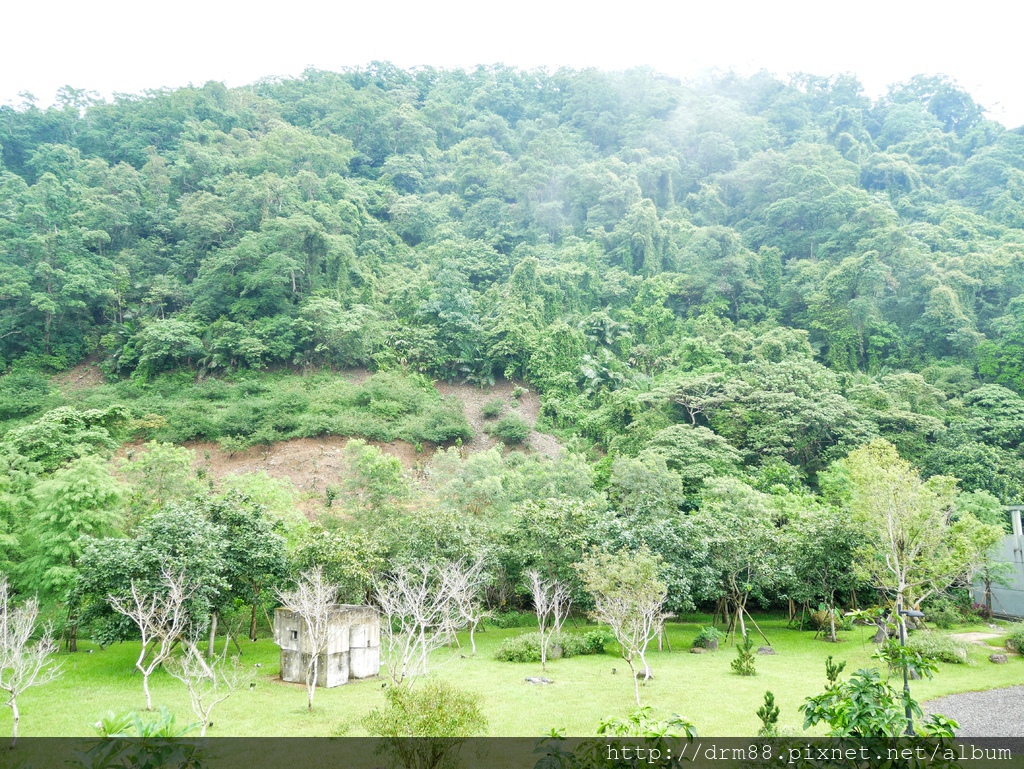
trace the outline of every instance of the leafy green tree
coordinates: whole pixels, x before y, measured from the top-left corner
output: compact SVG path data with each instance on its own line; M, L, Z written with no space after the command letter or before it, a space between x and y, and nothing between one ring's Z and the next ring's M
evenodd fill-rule
M701 579L707 592L706 598L726 601L725 617L732 613L729 630L738 628L741 635L747 636L745 617L749 617L747 605L751 596L764 600L775 589L785 583L788 576L785 562L782 535L770 497L754 490L740 480L729 478L718 478L707 486L700 509L691 516L694 522L694 535L708 543L708 559L699 566L706 573Z
M918 606L921 601L956 584L968 584L990 548L1002 534L1000 527L982 523L967 513L953 520L957 493L954 479L936 475L923 482L916 470L899 456L892 445L882 440L876 440L850 454L844 462L852 484L849 507L853 520L866 538L858 551L858 572L901 607Z
M144 447L145 451L130 451L126 460L122 460L119 468L132 487L131 500L134 518L138 519L153 511L173 502L183 501L199 494L202 488L193 470L195 452L189 449L155 441L148 441Z
M101 409L90 409L83 411L66 405L53 410L29 424L13 428L4 435L0 445L6 453L22 456L38 466L39 472L50 473L74 459L92 454L109 454L117 447L119 438L129 419L128 411L123 406L116 405Z
M240 601L250 606L249 639L256 641L257 611L262 602L288 575L285 540L281 532L282 525L270 517L265 508L239 493L230 493L221 499L207 501L204 505L205 518L211 523L221 528L226 546L223 552L225 567L223 575L230 587L230 594L224 597Z
M642 674L645 681L652 675L646 659L646 648L662 629L664 621L663 607L667 591L665 584L658 578L659 559L645 547L633 552L622 550L615 554L591 552L577 566L581 578L594 603L593 616L600 622L608 625L620 646L621 655L629 666L633 680L636 703L640 706L639 679ZM643 669L637 670L637 661Z
M836 616L839 605L837 595L849 595L857 588L858 580L854 565L856 555L863 545L861 531L847 513L832 507L811 507L800 515L790 526L792 568L794 584L790 594L794 598L804 603L821 599L829 616L829 640L836 643Z
M19 575L26 585L32 585L48 597L64 601L75 586L84 550L95 539L116 534L122 519L126 488L111 476L105 463L96 456L87 456L73 461L33 487L32 496L35 504L23 543L29 555L19 567ZM77 651L77 606L72 602L69 608L70 633L68 647L70 651Z
M171 573L191 588L183 604L190 629L197 634L208 628L211 614L231 588L225 577L227 544L223 528L207 520L202 509L194 504L181 504L156 512L136 526L131 539L109 538L94 540L87 545L78 564L79 576L73 596L82 608L79 624L91 627L93 637L103 644L134 638L138 629L125 618L113 612L108 602L111 596L127 601L131 585L135 585L142 595L157 595L164 584L164 573Z

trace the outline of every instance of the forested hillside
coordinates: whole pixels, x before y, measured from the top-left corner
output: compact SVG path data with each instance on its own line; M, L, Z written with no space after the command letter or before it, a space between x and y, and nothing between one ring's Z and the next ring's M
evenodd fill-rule
M340 74L322 72L230 90L218 84L94 102L83 92L66 88L57 107L0 108L0 363L16 372L62 370L90 356L113 377L148 382L168 371L206 377L245 369L371 367L484 383L502 377L524 379L542 392L550 426L578 433L615 455L701 453L719 470L741 464L804 483L828 462L876 434L888 438L927 473L948 473L1008 500L1021 494L1024 364L1024 136L987 120L967 94L942 79L919 77L872 104L853 78L720 77L691 86L648 72L527 72L498 67L469 71L403 70L382 64ZM44 385L25 378L5 384L4 417L26 417L45 406ZM173 438L219 437L201 424ZM222 431L244 437L255 429L243 424Z
M1024 135L991 122L965 92L941 78L918 77L873 103L852 78L718 76L689 85L646 71L403 70L379 65L230 89L218 84L98 101L66 88L57 107L0 107L0 318L1 518L5 562L30 585L49 573L54 597L73 587L89 535L145 536L163 502L193 498L207 479L192 477L187 452L156 444L113 475L92 457L108 457L124 440L219 441L226 451L298 437L336 435L441 447L414 484L397 463L365 443L349 444L351 478L325 481L323 504L346 513L327 527L358 526L343 541L367 555L357 568L321 533L293 540L295 563L332 563L358 600L372 565L427 547L456 558L486 541L508 579L493 582L499 597L531 562L553 560L564 576L588 545L645 544L663 556L673 606L716 598L714 554L698 550L733 526L779 528L805 511L856 507L853 464L832 464L874 439L885 439L922 474L958 479L957 509L996 523L999 502L1020 501L1024 486ZM540 394L540 428L559 436L568 451L556 459L493 450L466 458L455 448L474 434L458 404L437 394L432 379L486 385L504 377ZM109 382L69 393L51 377L84 361L102 368ZM501 402L490 405L495 434L512 445L530 429ZM794 594L774 571L761 597ZM355 367L375 373L357 384L330 373ZM879 468L898 461L874 442ZM687 535L688 526L710 526L703 541Z

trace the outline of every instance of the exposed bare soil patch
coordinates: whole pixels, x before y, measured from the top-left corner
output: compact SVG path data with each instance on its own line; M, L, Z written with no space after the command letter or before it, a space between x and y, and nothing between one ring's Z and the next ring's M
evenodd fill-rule
M989 645L986 642L991 639L998 638L1001 634L997 633L979 632L967 632L951 634L951 637L965 642L985 646Z
M528 423L532 428L526 446L536 452L552 459L560 455L562 448L554 437L536 430L535 426L540 413L540 398L534 391L527 390L517 398L512 395L518 384L502 380L492 386L480 387L462 383L455 384L438 382L435 386L442 395L457 397L475 434L474 439L465 445L469 452L485 451L501 443L484 430L498 419L486 419L483 414L484 405L498 398L506 404L501 416L514 413Z
M85 361L66 371L52 377L51 382L61 390L70 391L80 390L105 384L105 376L95 362Z

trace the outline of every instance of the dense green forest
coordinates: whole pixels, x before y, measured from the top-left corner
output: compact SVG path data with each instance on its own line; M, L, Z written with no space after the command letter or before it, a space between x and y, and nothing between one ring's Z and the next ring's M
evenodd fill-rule
M216 84L100 100L67 87L54 107L0 107L0 384L0 514L7 567L32 585L55 564L54 596L73 587L87 536L167 537L187 507L152 512L153 475L140 470L134 493L94 461L127 440L218 440L233 449L302 436L341 435L442 447L414 491L396 463L364 443L349 450L353 475L325 497L352 518L292 542L295 563L332 563L356 599L367 584L362 568L425 548L456 558L486 542L507 580L492 585L498 603L528 564L545 562L571 580L571 565L590 544L645 544L663 557L672 606L723 597L713 558L687 526L765 528L765 537L803 513L856 506L846 455L870 443L881 466L892 466L883 438L922 475L959 479L959 509L996 522L999 502L1020 501L1024 485L1024 134L990 121L965 91L943 78L919 76L872 102L853 77L716 76L689 85L648 71L403 70L378 64L341 73L319 72L232 89ZM437 379L486 385L502 379L518 381L541 396L539 428L558 436L567 450L557 459L494 450L466 457L456 447L473 436L461 409L430 386ZM74 394L60 391L50 377L83 361L100 365L109 382ZM92 510L129 510L83 524L55 501L68 487L93 489ZM767 600L797 593L775 568L754 592ZM356 367L375 372L363 385L338 380L331 372ZM171 466L188 467L170 447L150 444ZM197 480L173 475L181 500ZM359 569L338 552L363 547ZM359 525L338 544L331 529ZM504 420L510 443L520 425Z

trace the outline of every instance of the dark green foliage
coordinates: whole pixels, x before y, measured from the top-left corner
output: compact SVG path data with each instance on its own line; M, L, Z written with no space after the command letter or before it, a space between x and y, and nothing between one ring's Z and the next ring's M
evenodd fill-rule
M833 662L833 656L829 655L825 662L826 676L828 683L828 689L836 685L840 675L847 665L847 661Z
M506 611L492 614L486 618L486 623L494 627L502 629L521 627L526 627L536 624L537 620L535 614L531 612Z
M553 659L587 655L602 654L606 652L606 646L614 641L614 637L605 630L596 629L580 633L563 633L552 638L549 645L548 658ZM496 650L494 656L499 661L524 663L541 661L540 637L538 633L529 633L505 640Z
M201 507L189 502L157 512L140 524L130 539L110 538L95 541L86 548L78 565L79 577L73 593L73 603L81 609L80 624L91 625L95 639L103 645L137 636L137 630L131 621L111 609L107 601L109 596L129 595L133 581L143 590L155 591L161 589L162 574L165 569L196 586L186 603L191 628L199 633L207 626L211 612L230 595L231 586L227 579L227 542L224 528L207 520Z
M493 427L491 431L493 435L507 445L513 445L523 443L529 437L531 430L530 425L521 418L514 414L510 414L499 420Z
M45 408L51 400L51 388L48 379L34 370L19 370L0 378L0 421L17 419L30 416Z
M764 697L764 704L757 710L756 714L761 722L761 726L758 731L758 736L763 737L774 738L779 736L778 726L778 722L780 714L780 709L775 703L775 699L774 694L770 691L766 691Z
M925 607L926 621L940 629L947 630L963 623L968 619L963 607L948 599L942 599L929 602ZM970 610L970 605L965 608Z
M807 699L800 709L805 714L804 729L821 723L828 724L830 736L873 738L892 738L902 735L907 726L905 706L909 705L918 734L939 737L952 737L957 723L941 715L931 714L922 724L923 714L917 702L911 698L907 700L886 681L882 680L878 669L861 669L854 673L848 681L840 681L830 686L821 694Z

